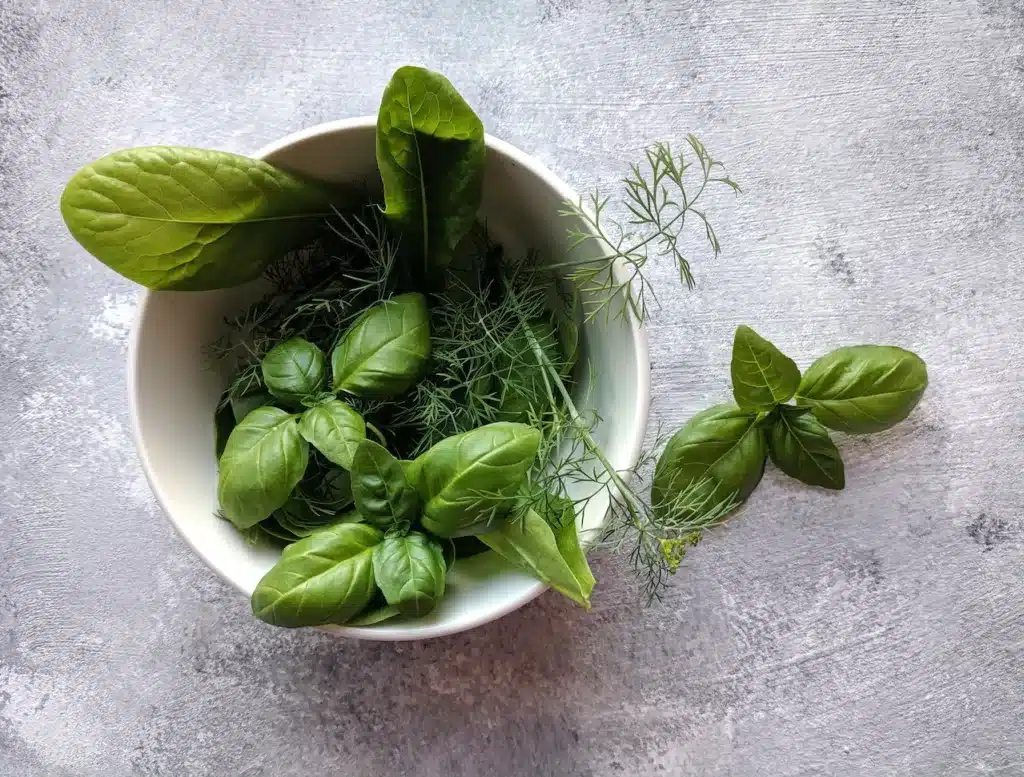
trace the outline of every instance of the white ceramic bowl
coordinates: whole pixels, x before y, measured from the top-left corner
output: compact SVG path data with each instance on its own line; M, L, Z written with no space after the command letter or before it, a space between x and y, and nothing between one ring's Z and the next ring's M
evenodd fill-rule
M276 551L249 547L228 523L215 517L217 474L214 447L213 411L229 377L210 366L201 349L224 332L223 317L239 310L257 295L256 286L209 292L144 292L130 343L128 370L129 395L134 437L147 479L161 506L184 539L214 571L248 597L278 556ZM576 393L604 419L594 434L617 469L630 468L638 458L646 426L649 401L649 366L645 331L631 319L619 318L583 327L583 353L592 365L593 386L586 377ZM482 218L507 251L539 250L541 257L565 261L567 219L557 214L562 203L577 194L538 162L509 144L488 136ZM390 621L371 627L325 627L344 636L381 640L413 640L451 634L489 622L527 603L545 590L543 584L490 553L458 561L450 573L446 593L439 607L423 619ZM325 123L288 136L261 149L256 156L303 175L332 182L363 182L380 190L375 158L375 117ZM607 500L594 499L581 519L581 530L600 528L607 511Z

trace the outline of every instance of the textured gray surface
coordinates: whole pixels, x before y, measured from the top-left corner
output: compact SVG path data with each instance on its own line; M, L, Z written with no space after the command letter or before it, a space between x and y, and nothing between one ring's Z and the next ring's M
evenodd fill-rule
M0 776L162 775L519 775L565 777L629 775L1024 775L1024 337L1024 6L1017 0L590 2L571 0L370 3L341 1L0 0L0 620ZM477 108L490 131L532 152L580 189L612 181L647 142L698 133L747 190L742 199L715 202L724 255L700 266L696 293L665 293L651 329L655 421L673 424L727 394L728 348L736 323L751 323L805 365L817 354L847 342L894 342L919 351L931 367L930 393L909 421L886 435L842 441L849 486L839 495L799 486L771 470L740 519L708 539L682 568L664 605L644 610L620 561L598 558L595 608L585 615L551 594L497 623L454 638L395 646L336 641L316 634L276 631L250 620L246 604L197 561L164 521L142 477L128 432L122 364L136 290L77 249L62 227L56 205L63 183L78 166L117 146L174 142L247 152L289 131L325 120L372 112L391 69L410 60L444 70Z

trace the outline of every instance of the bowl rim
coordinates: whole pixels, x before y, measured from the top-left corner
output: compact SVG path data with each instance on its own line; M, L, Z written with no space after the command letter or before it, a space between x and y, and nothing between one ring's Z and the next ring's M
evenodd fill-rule
M192 542L170 508L170 501L160 487L143 440L137 396L139 361L138 355L142 326L155 291L143 289L136 310L128 343L127 380L131 434L148 484L166 518L189 547L222 580L246 596L251 595L223 571L212 555ZM367 627L333 626L318 628L336 635L372 641L411 641L444 636L469 630L501 618L528 603L549 588L543 582L535 581L528 589L495 607L452 623L442 623L407 630L393 629L383 632ZM639 458L646 433L650 404L650 370L646 327L633 316L628 316L637 380L637 398L630 437L623 440L629 462L635 463ZM261 147L252 156L260 160L297 143L320 136L350 130L362 130L376 126L376 116L362 116L320 123L286 135ZM576 202L581 199L576 192L538 160L511 144L485 133L485 146L530 172L566 200ZM628 276L620 261L612 270L617 281L624 281Z

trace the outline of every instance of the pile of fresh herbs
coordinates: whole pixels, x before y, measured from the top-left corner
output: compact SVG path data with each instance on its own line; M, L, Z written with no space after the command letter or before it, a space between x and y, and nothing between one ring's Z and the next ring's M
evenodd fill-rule
M266 276L272 291L229 322L231 331L209 351L235 371L216 413L220 512L251 540L283 542L282 556L252 594L253 613L269 623L289 627L338 623L369 625L397 615L423 616L444 596L446 573L458 557L490 549L587 608L594 583L577 532L577 520L593 498L609 496L610 507L600 544L628 549L648 596L654 598L705 529L722 522L758 485L768 454L783 471L815 486L843 487L842 461L824 426L849 432L879 431L905 418L928 383L923 362L908 351L879 345L841 349L815 362L802 378L794 363L745 326L737 331L732 367L735 404L701 412L671 437L659 459L648 453L629 473L615 470L593 435L600 419L577 408L580 370L587 369L580 328L621 314L643 321L655 296L642 271L655 257L669 257L688 286L694 282L683 240L688 225L698 225L715 255L720 247L701 200L709 186L738 187L692 135L683 156L657 143L624 181L625 226L608 218L606 197L565 204L572 245L564 259L541 266L534 256L508 256L479 222L485 150L483 124L446 79L425 69L398 69L384 93L377 123L377 162L384 190L384 203L354 201L350 193L298 178L265 162L222 152L172 147L132 148L105 157L77 172L62 195L61 210L74 238L108 266L151 289L223 289ZM580 259L575 247L596 242L598 258ZM655 462L649 497L643 476Z

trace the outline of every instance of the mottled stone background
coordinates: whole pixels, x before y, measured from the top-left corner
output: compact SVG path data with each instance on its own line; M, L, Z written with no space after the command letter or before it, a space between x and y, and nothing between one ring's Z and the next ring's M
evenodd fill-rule
M956 775L1024 775L1024 337L1024 5L1018 0L637 0L537 0L354 2L347 0L0 0L0 725L1 777L357 775L587 777L618 775ZM325 120L372 113L392 68L410 61L448 73L494 133L531 152L579 189L611 184L648 142L699 133L746 191L711 203L725 251L717 262L698 261L698 291L676 292L668 266L655 269L663 305L652 321L653 421L673 425L727 395L729 344L737 323L753 324L803 364L840 343L892 342L917 350L928 362L932 382L924 402L904 425L876 437L841 440L849 486L838 495L798 485L771 469L740 519L708 538L681 569L663 606L643 609L625 565L613 558L594 559L600 586L588 615L553 594L475 632L423 644L365 644L270 629L250 619L247 604L196 560L164 519L145 483L129 436L124 379L125 348L138 290L79 250L62 227L56 204L64 181L82 164L117 147L174 142L248 152L283 134Z

